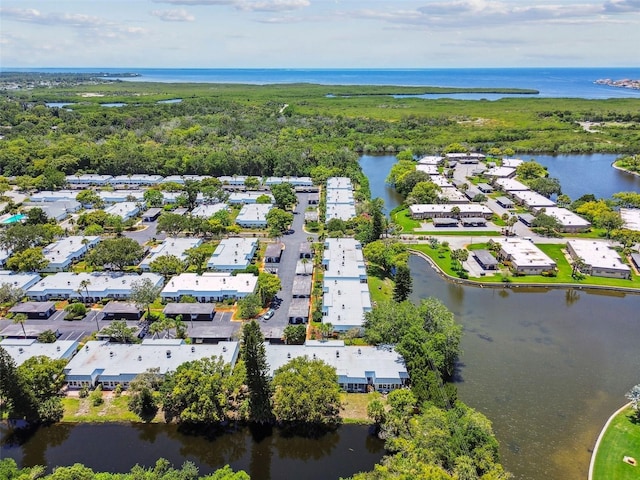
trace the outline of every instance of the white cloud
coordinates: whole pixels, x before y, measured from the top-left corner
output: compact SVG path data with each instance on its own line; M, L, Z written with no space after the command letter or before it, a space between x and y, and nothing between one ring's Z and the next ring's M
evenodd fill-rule
M277 12L295 10L310 6L310 2L307 0L275 0L253 1L245 1L242 0L235 2L237 8L241 10L250 11L273 12Z
M195 20L195 16L192 15L183 9L174 9L170 10L154 10L150 14L159 18L164 21L171 22L191 22Z
M231 6L238 10L247 11L272 12L290 11L310 6L311 4L309 0L152 0L156 3L164 3L176 5L195 6L222 6L226 5Z
M103 39L123 39L133 35L139 35L147 31L140 27L122 25L112 22L106 20L97 16L74 13L44 13L36 9L25 9L0 7L0 14L4 20L11 20L24 23L40 25L52 27L65 27L76 31L78 34L92 38Z

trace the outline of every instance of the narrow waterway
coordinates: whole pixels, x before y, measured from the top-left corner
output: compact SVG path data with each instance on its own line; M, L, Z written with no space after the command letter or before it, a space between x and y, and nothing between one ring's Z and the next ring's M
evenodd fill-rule
M398 194L392 186L388 185L385 181L391 167L397 160L395 156L391 155L364 155L360 157L360 165L364 174L369 180L371 195L372 199L378 197L383 199L385 204L384 213L387 214L397 206L401 204L403 200L402 196Z
M3 435L0 458L14 458L20 466L46 465L49 470L58 465L71 465L79 461L97 471L106 471L120 473L129 471L134 465L153 466L159 457L165 458L176 466L180 466L186 461L195 462L203 476L228 464L235 470L244 470L255 480L302 478L306 480L327 480L350 476L360 471L371 470L384 454L383 442L370 434L367 426L345 425L336 431L317 438L287 437L274 431L272 435L257 434L245 429L211 438L181 434L176 425L154 424L58 424L41 428L28 438L6 436L0 425L0 431Z
M586 479L591 450L600 429L610 414L626 401L624 395L638 381L640 333L640 295L610 295L582 290L502 289L466 287L444 281L423 259L414 256L409 260L414 283L413 301L432 296L438 298L450 308L464 327L458 382L460 399L483 412L492 421L499 441L504 465L519 479Z

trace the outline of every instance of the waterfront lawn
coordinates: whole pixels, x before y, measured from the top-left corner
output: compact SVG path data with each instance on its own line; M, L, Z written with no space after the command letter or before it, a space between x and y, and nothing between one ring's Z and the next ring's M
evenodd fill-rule
M93 406L90 398L66 397L62 399L64 411L63 422L83 422L95 423L118 422L142 422L137 416L128 410L127 395L122 395L117 397L111 392L103 393L103 404L97 406ZM161 410L152 421L154 423L164 422Z
M371 400L382 397L379 392L365 393L351 393L341 392L341 399L343 407L341 413L344 423L371 423L371 420L367 416L367 406Z
M408 209L404 209L395 213L394 218L394 222L402 227L402 233L412 233L416 229L421 228L421 222L415 220L410 216L410 212Z
M394 283L391 278L382 276L377 273L381 270L376 267L372 268L370 266L368 273L368 281L371 300L376 304L382 302L391 301L393 296Z
M457 273L451 268L451 258L450 253L451 251L449 247L443 247L441 244L437 249L433 249L429 244L417 244L410 246L410 249L419 251L425 254L431 258L443 272L452 277L458 277Z
M640 466L633 466L623 462L624 456L630 456L640 462L640 424L634 418L633 409L627 408L618 414L609 425L601 441L596 455L592 480L617 479L615 480L637 479L640 474Z

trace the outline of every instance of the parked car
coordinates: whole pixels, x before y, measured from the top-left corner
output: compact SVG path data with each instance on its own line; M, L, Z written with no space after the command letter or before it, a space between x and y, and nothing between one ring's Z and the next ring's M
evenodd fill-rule
M273 316L275 312L273 309L269 309L263 316L262 318L265 322L266 321L273 317Z

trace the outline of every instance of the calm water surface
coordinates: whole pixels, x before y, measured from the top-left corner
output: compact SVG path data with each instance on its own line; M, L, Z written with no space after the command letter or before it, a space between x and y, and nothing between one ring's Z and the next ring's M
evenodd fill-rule
M625 402L624 394L638 381L640 333L640 295L612 296L584 291L504 289L465 287L446 282L421 258L411 256L410 265L414 283L413 300L433 296L444 302L464 327L458 386L461 399L488 416L500 441L503 464L519 479L547 480L552 479L580 480L586 478L591 450L599 431L610 414Z
M598 198L610 198L613 193L624 191L640 191L640 177L623 172L612 167L612 163L620 156L612 154L588 154L584 155L567 155L547 156L543 155L527 156L520 156L525 160L533 158L539 163L547 167L550 175L559 179L564 193L568 195L574 200L587 193L592 193Z
M365 175L369 179L371 194L372 198L381 197L384 201L385 206L384 211L387 214L394 208L402 203L402 196L397 193L394 188L387 184L385 181L391 167L397 160L395 156L391 155L379 155L375 156L369 155L364 155L360 157L360 165Z
M79 461L97 471L127 472L136 464L152 466L159 457L164 457L178 467L188 460L194 462L199 468L201 474L207 474L227 464L235 470L245 470L253 480L300 478L307 480L336 479L372 469L384 454L382 441L369 435L367 426L345 425L337 431L315 439L296 437L287 438L277 433L263 438L256 438L246 429L212 439L196 436L188 436L179 432L175 425L156 424L146 425L113 424L93 425L56 424L39 430L24 443L11 439L2 443L0 458L13 458L21 465L46 465L50 468L59 465L71 465Z

